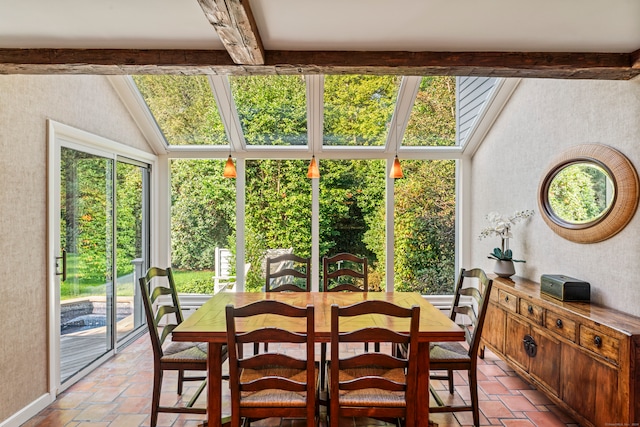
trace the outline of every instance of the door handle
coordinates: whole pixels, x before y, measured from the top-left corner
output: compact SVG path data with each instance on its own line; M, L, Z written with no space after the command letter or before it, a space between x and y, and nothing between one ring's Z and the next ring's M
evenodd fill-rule
M62 256L58 257L55 257L56 267L56 272L55 274L59 276L61 275L62 277L62 282L66 281L67 275L67 261L66 250L62 248ZM62 263L62 265L59 264L60 260ZM62 271L59 271L61 267Z

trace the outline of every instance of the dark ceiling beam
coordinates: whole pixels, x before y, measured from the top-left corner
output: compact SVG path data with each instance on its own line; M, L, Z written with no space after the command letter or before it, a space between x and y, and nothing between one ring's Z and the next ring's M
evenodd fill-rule
M395 52L295 51L265 51L265 65L236 65L225 50L142 50L120 49L0 49L0 74L91 74L112 75L135 74L180 74L261 75L284 74L337 74L444 75L537 78L628 80L640 75L638 64L638 52L630 53L534 53L512 52Z
M211 24L212 24L230 56L236 64L261 65L265 64L265 52L248 0L197 0Z

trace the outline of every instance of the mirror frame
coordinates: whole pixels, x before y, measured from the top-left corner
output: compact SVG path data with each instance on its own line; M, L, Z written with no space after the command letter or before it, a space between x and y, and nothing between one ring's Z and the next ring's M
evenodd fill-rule
M579 243L595 243L608 239L622 230L632 220L638 205L640 187L637 173L632 163L620 152L608 146L599 144L584 144L567 149L556 158L544 174L538 189L538 200L539 210L545 222L555 233L568 240ZM574 163L592 163L603 168L612 180L615 191L614 199L611 206L605 214L590 222L582 224L573 224L562 220L552 211L548 197L549 187L554 177L564 168Z

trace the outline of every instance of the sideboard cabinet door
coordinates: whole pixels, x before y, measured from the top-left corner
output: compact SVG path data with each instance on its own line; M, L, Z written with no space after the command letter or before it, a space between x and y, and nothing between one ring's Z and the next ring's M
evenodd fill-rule
M500 353L504 353L504 344L506 313L496 304L490 303L487 308L483 330L482 337L485 342L494 348Z
M560 390L561 346L559 341L526 321L509 313L506 320L507 328L505 344L505 357L526 372L535 380L545 387L554 395L559 396Z
M562 352L562 363L564 367L561 377L564 389L562 396L562 400L597 426L614 425L627 425L629 419L628 404L621 402L618 387L618 370L606 365L590 355L571 346L564 346Z

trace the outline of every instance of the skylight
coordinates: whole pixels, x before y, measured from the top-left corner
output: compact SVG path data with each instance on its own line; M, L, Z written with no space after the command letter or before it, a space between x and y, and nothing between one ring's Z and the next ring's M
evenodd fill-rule
M247 145L307 145L306 90L304 76L296 75L292 76L253 76L229 77L233 97Z
M341 147L340 153L361 147L378 147L386 150L373 150L372 158L384 158L388 153L403 152L402 147L412 147L411 156L420 156L421 148L428 150L457 146L456 131L464 133L457 136L462 143L490 95L497 79L444 76L409 77L370 75L332 75L320 76L319 94L307 99L310 93L309 79L302 75L216 76L143 75L132 77L163 135L168 148L181 146L202 147L228 147L231 153L255 148L252 152L265 154L288 147L287 154L310 150L310 119L323 129L313 144L315 154L321 153L320 145L326 147L328 152ZM464 129L455 127L463 114ZM220 110L227 117L222 120ZM396 140L401 146L396 150ZM232 99L228 99L229 87Z
M206 76L154 75L141 75L132 77L144 100L155 119L165 138L168 145L229 145L225 132L215 100Z

